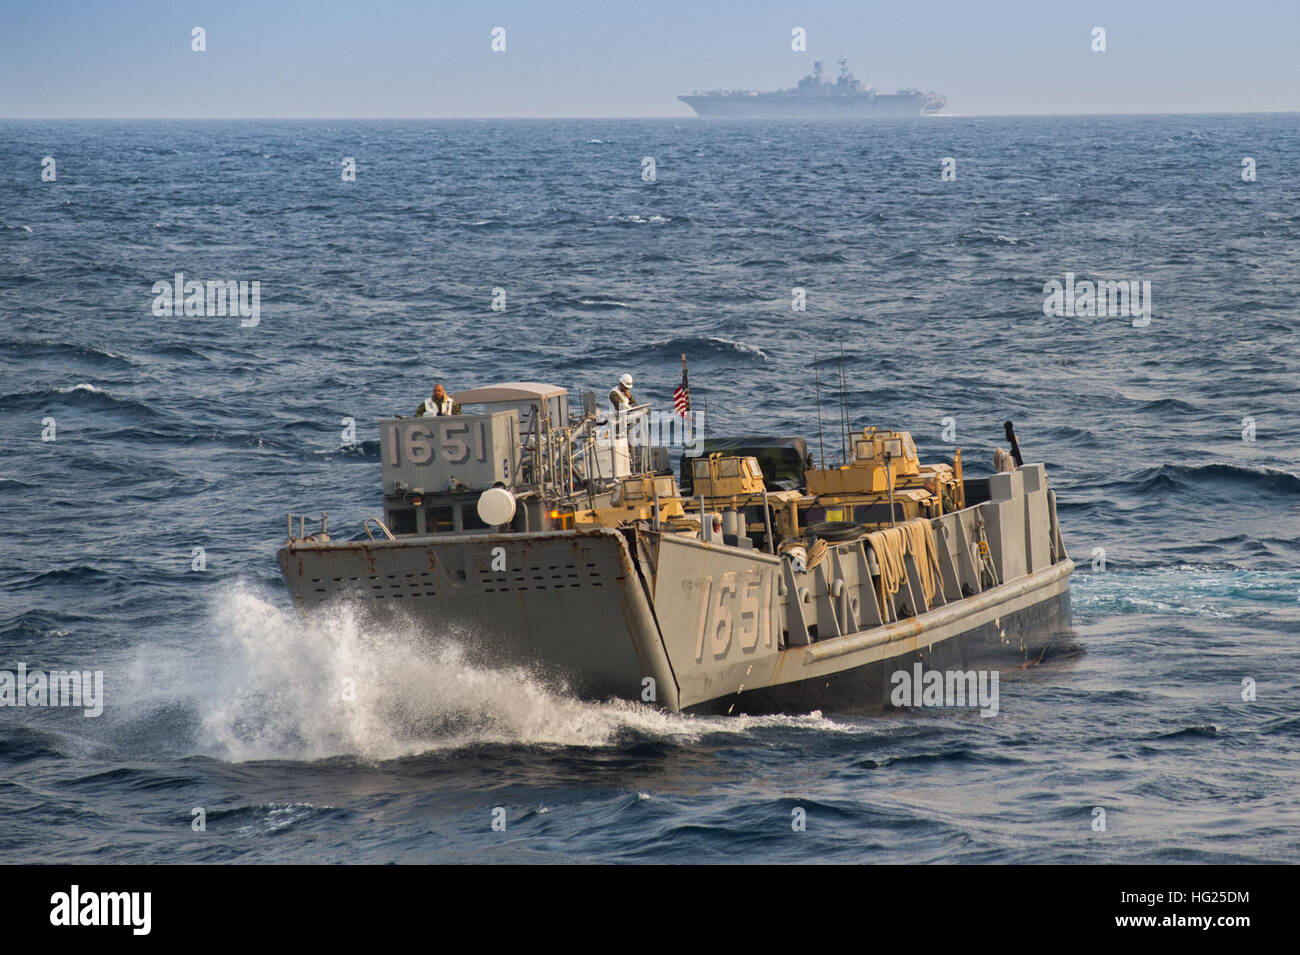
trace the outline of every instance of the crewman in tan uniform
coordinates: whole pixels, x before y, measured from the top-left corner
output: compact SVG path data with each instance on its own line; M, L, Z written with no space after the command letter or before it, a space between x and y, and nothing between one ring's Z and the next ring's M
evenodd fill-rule
M415 417L447 415L458 415L462 414L461 406L448 395L440 382L434 385L431 398L423 400L415 412Z

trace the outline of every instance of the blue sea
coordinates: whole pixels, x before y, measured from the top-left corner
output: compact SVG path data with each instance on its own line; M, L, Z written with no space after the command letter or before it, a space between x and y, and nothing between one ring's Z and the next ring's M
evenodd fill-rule
M7 862L539 862L1240 863L1300 861L1300 353L1296 305L1300 259L1300 115L933 119L846 124L675 121L0 122L0 669L103 671L103 714L48 707L0 707L0 860ZM1015 421L1026 460L1046 462L1075 572L1073 629L1039 665L1003 674L998 715L921 708L886 716L683 718L631 703L582 701L523 672L473 665L454 635L374 629L342 610L303 617L290 606L274 561L288 511L329 512L331 532L347 538L381 508L377 419L411 412L437 380L453 391L502 380L538 380L602 394L631 371L637 396L667 408L686 353L696 408L707 406L711 433L803 434L816 448L817 370L829 457L838 455L840 349L851 424L910 429L925 459L946 459L960 445L970 474L988 473L1006 419ZM1150 318L1044 315L1045 284L1075 279L1150 282ZM185 279L260 283L259 316L156 315L154 284ZM346 702L334 691L344 677L378 689Z

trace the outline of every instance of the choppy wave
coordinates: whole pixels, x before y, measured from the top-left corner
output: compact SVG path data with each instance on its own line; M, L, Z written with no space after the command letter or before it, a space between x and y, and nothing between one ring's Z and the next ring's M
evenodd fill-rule
M105 390L89 383L80 383L72 386L61 387L57 389L58 393L65 394L76 391L86 391L103 394Z
M1260 491L1277 494L1294 495L1300 492L1300 477L1287 471L1269 467L1245 467L1218 463L1193 466L1166 464L1136 472L1125 479L1125 483L1131 486L1138 492L1165 491L1178 492L1192 490L1217 494L1232 493L1236 491Z
M136 363L133 359L107 349L65 341L51 340L21 341L0 341L0 354L12 361L21 362L48 360L60 363L69 363L79 367L126 369L133 367Z
M750 343L717 336L708 337L691 337L675 338L653 342L647 347L658 355L671 355L675 353L687 353L702 357L711 356L739 356L767 362L769 356L763 349Z
M1300 609L1300 571L1289 573L1247 570L1227 565L1180 564L1133 569L1111 560L1103 573L1093 570L1086 555L1075 555L1079 568L1072 581L1073 600L1076 611L1092 619L1104 614L1158 614L1173 617L1187 616L1229 620L1248 614L1262 614L1271 608L1287 612Z

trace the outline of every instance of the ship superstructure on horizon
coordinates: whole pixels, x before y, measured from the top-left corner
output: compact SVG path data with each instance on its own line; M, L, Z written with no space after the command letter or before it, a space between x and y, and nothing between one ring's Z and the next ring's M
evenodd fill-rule
M699 116L710 118L879 118L917 116L937 112L947 104L946 99L938 93L909 89L884 94L857 79L847 68L847 59L839 58L840 73L834 81L824 79L822 60L815 61L812 73L800 80L796 88L769 92L750 90L714 90L677 97L692 108Z

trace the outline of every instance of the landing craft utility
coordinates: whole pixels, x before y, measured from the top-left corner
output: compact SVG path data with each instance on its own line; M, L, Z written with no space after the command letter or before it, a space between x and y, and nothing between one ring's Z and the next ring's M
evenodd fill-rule
M690 490L684 495L669 467L667 448L637 443L636 417L650 414L645 404L603 412L594 393L584 393L581 411L571 412L566 389L535 382L512 382L455 393L464 414L381 420L383 510L352 541L331 540L325 514L309 535L306 515L291 515L278 563L296 605L305 610L340 601L355 601L377 615L415 620L432 635L458 635L484 663L524 667L586 698L649 701L669 710L725 714L889 709L897 671L993 669L1041 660L1054 634L1069 625L1071 571L1043 464L1024 464L1008 422L1012 451L1001 471L986 479L964 479L960 450L950 463L921 464L908 432L844 428L845 461L815 468L802 438L716 438L725 448L682 459Z

